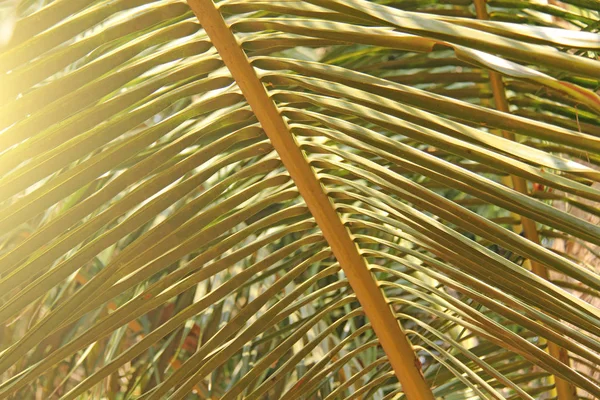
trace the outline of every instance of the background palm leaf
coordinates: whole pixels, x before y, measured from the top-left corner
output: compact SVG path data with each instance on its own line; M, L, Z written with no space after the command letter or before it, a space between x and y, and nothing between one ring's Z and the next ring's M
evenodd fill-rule
M0 35L0 265L0 398L106 398L113 399L246 398L393 399L405 397L394 363L368 304L339 254L294 170L287 162L244 87L238 87L220 43L209 38L186 2L173 0L22 1L5 3ZM436 398L594 398L600 396L600 326L598 265L600 149L598 64L600 8L596 1L369 1L363 0L223 1L216 5L269 96L293 142L325 192L344 235L357 246L342 245L371 270L362 281L374 285L366 295L387 300L391 306L374 310L398 319L422 367L426 385Z

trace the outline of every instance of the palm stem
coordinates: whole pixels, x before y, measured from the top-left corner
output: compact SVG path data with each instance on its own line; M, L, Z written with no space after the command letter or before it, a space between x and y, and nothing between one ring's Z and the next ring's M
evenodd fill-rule
M408 339L394 316L388 303L354 242L297 143L247 58L212 0L188 0L189 4L236 81L300 192L347 277L350 284L370 321L404 391L409 400L433 400L433 395L423 376L420 363Z
M509 113L509 107L502 77L499 73L490 70L489 73L490 84L496 108L501 112ZM555 389L558 400L576 400L576 388L568 382L552 375L549 377L550 383L555 383ZM535 222L528 218L521 216L521 223L525 237L531 241L539 245L540 241L539 236ZM567 365L570 364L567 351L553 342L547 342L547 351L551 355ZM533 260L527 260L525 265L530 264L530 269L537 275L549 281L549 274L545 265ZM524 194L528 194L527 184L526 180L521 177L511 175L509 178L513 188L517 191ZM484 20L489 20L489 15L486 6L486 0L474 0L477 18ZM503 137L516 142L515 134L507 131L502 131Z

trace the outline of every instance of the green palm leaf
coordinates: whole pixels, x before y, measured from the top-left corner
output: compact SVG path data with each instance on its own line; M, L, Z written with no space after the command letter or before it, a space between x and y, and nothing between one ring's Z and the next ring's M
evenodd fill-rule
M292 1L188 0L20 1L1 6L0 56L0 398L190 399L194 398L371 399L571 399L600 397L600 300L598 202L600 198L600 99L599 94L600 7L594 1L458 0L320 0Z

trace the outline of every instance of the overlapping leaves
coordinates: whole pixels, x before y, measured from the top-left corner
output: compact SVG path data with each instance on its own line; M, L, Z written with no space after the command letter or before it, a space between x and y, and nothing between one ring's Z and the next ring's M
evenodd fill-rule
M165 0L57 1L45 3L22 1L10 42L0 52L0 233L0 316L3 322L0 397L85 398L205 398L399 398L402 393L367 320L306 207L223 63L185 2ZM551 393L553 376L569 381L585 396L599 396L596 366L600 359L597 265L582 253L563 251L576 245L594 255L600 242L598 226L599 103L598 88L599 9L594 2L571 0L563 7L526 1L487 1L491 21L476 20L472 1L422 1L309 0L305 1L221 1L219 7L320 179L414 345L434 394L442 398L538 398ZM503 76L511 114L495 111L489 80L491 70ZM542 237L541 246L519 235L520 216L534 220ZM554 282L545 281L516 262L520 258L546 265ZM548 340L569 351L570 366L544 352ZM516 191L506 185L512 176L530 181L529 194ZM516 133L518 143L497 135L501 131ZM585 214L567 213L562 204L572 204Z

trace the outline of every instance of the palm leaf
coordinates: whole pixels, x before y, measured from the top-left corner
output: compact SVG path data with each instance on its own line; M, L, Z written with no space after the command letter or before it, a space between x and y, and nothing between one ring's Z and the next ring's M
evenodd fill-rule
M597 93L600 7L594 1L534 2L521 0L401 1L331 0L283 1L196 0L20 1L4 9L10 19L0 29L0 215L0 374L0 398L74 398L141 399L226 398L339 399L592 398L599 397L600 331L597 206L600 157L600 98Z

